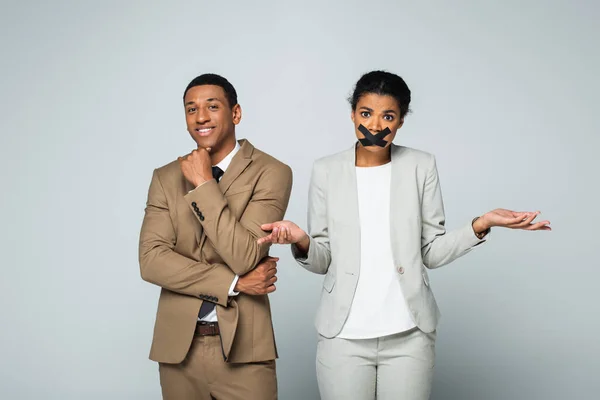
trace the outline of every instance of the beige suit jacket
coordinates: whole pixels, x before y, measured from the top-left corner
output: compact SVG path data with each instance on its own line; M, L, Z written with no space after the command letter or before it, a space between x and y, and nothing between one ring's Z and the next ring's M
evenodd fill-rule
M176 160L153 171L139 242L139 260L142 279L161 287L150 355L150 359L166 363L179 363L185 358L191 345L200 308L203 301L210 301L217 304L216 310L221 332L222 353L227 362L237 363L271 360L277 357L268 296L252 296L241 293L233 298L228 296L230 286L236 274L240 276L251 270L268 254L269 244L257 245L257 239L267 234L260 229L261 224L284 219L292 187L292 172L288 166L255 148L246 140L239 140L241 146L219 183L212 180L195 189L184 177Z

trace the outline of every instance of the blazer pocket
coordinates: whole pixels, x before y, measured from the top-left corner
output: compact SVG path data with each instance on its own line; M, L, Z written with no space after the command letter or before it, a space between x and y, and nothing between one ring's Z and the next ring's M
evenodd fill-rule
M232 187L230 187L228 191L225 194L225 196L230 196L248 191L252 189L252 185L251 184L247 184L247 185Z
M335 284L335 277L333 274L329 273L327 273L324 279L323 284L323 288L330 294Z

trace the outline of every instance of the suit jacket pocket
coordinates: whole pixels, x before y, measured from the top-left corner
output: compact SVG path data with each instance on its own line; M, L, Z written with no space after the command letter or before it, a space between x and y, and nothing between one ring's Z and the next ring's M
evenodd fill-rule
M330 294L335 284L335 276L331 273L330 272L326 274L326 275L323 282L323 288Z

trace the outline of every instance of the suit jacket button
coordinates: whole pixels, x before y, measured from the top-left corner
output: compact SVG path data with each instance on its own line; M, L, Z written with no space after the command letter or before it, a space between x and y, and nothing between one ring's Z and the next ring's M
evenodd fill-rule
M404 268L401 266L397 268L398 273L403 274L404 272Z
M205 221L203 220L205 219L202 213L199 213L199 218L201 221Z
M197 203L196 202L192 202L191 204L195 209L197 205Z

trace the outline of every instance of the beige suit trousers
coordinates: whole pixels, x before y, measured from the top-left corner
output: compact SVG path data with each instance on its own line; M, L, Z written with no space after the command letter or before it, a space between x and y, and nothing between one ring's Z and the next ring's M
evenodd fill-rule
M185 360L178 364L159 363L159 369L163 400L248 400L252 399L277 400L277 384L275 360L235 364L224 362L219 336L200 336L196 335L193 340L191 348Z

